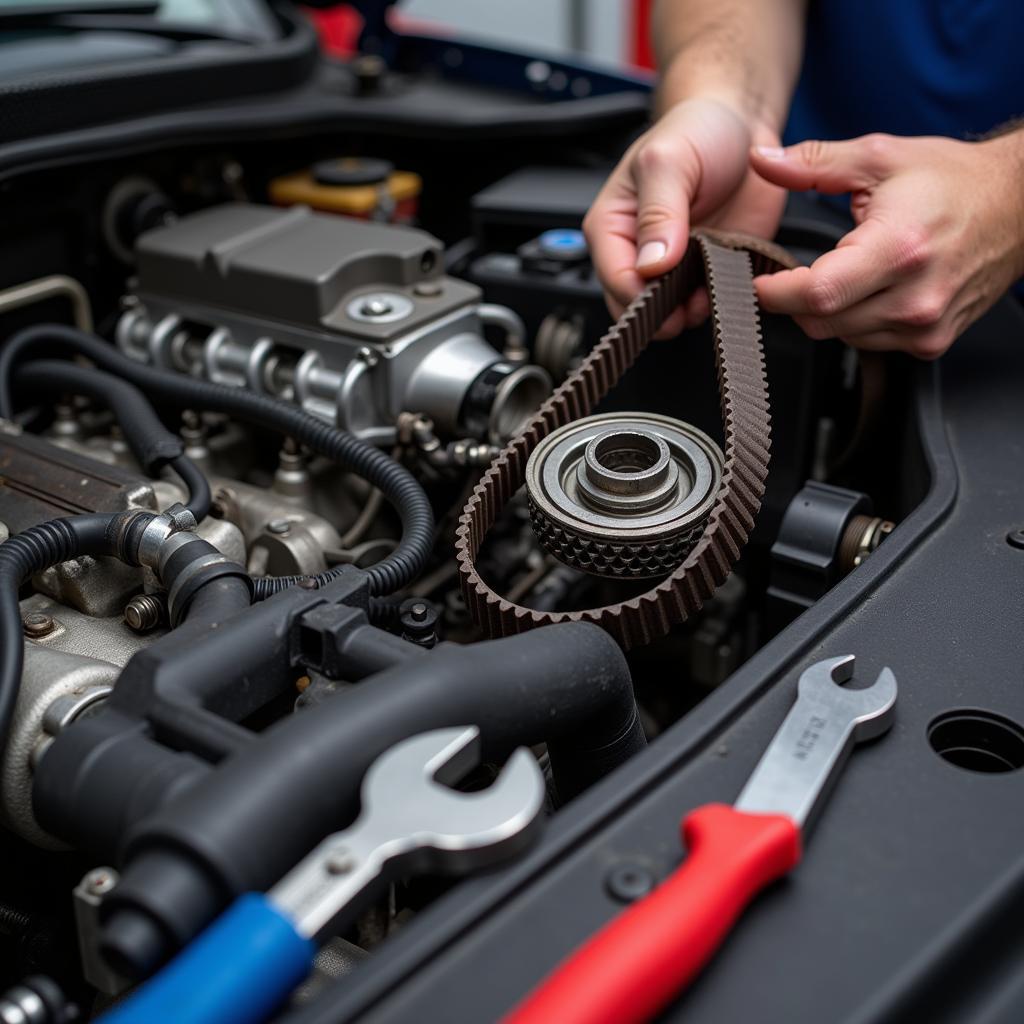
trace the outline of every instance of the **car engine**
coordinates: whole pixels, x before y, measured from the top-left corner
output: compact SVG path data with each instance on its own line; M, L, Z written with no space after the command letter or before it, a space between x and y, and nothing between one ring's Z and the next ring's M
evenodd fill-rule
M852 574L863 573L927 495L931 471L906 393L916 368L833 342L808 343L794 323L735 312L726 273L752 256L735 242L703 239L713 321L671 340L652 339L665 314L704 278L658 284L613 327L579 225L611 161L643 123L644 88L590 78L594 93L555 101L532 78L526 112L508 109L495 83L458 87L497 104L447 120L432 72L393 56L392 63L323 64L301 117L282 108L291 95L238 99L237 122L203 106L189 133L163 129L55 148L67 126L50 125L50 157L29 136L0 146L5 230L0 312L0 721L2 725L0 930L1 1020L56 1021L98 1018L192 943L238 896L268 891L359 812L364 775L388 751L430 730L474 729L462 793L499 789L524 747L544 784L538 820L552 827L596 803L624 766L699 719L706 701ZM277 1011L281 1020L348 1019L338 989L409 934L462 885L486 886L494 867L469 884L431 862L383 880L351 911L320 926L315 964ZM834 214L793 205L776 242L799 262L829 248L843 230ZM646 888L644 865L616 880L622 903ZM385 807L411 800L398 783L375 792ZM695 248L685 273L702 268Z

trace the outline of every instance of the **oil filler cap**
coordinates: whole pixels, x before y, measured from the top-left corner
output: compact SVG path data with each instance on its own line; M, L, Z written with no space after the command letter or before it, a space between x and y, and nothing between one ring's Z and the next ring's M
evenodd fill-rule
M374 185L385 183L394 171L394 166L386 160L365 158L345 157L326 160L315 163L312 168L312 175L315 182L320 185L342 187Z

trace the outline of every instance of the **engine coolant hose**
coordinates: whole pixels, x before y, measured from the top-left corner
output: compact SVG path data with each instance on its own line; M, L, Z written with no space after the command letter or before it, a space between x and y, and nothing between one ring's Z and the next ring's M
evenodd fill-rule
M208 513L213 498L206 477L185 454L182 440L163 425L149 401L138 387L111 374L65 361L43 359L19 366L14 375L15 383L32 390L52 389L87 396L108 405L115 417L131 450L147 474L154 477L164 465L169 465L182 479L189 491L187 507L200 523Z
M10 387L13 367L20 361L57 351L72 352L85 356L99 366L136 385L150 395L182 407L219 412L280 431L360 477L379 490L396 509L402 525L402 537L395 550L367 570L371 596L393 594L418 575L432 550L434 517L428 497L418 482L405 467L365 442L285 402L261 394L155 369L127 358L103 340L66 325L46 324L29 326L13 335L0 350L0 416L10 418L13 410ZM265 598L308 577L292 576L254 580L256 600ZM335 569L309 578L319 587L334 577Z
M107 960L130 977L145 977L197 933L238 893L268 888L296 864L326 834L348 823L357 811L360 782L371 762L395 743L429 729L471 723L480 727L485 759L502 759L517 745L546 742L559 798L566 801L646 746L626 659L610 635L590 624L564 623L525 635L469 645L444 644L415 659L382 672L308 710L280 720L173 799L140 820L124 838L121 881L111 896L101 942Z
M27 577L80 555L117 555L116 525L118 514L90 514L54 520L34 526L0 544L0 751L5 745L19 692L24 654L24 641L18 589Z
M87 514L51 520L28 528L0 545L0 753L4 749L17 702L24 659L24 641L19 595L21 584L31 576L66 561L86 555L114 557L136 566L140 531L155 515L137 511ZM195 571L192 562L220 554L211 544L188 533L189 542L170 557L161 571L162 582L171 587L178 576L188 570L193 578L181 602L188 620L217 624L250 605L250 582L241 566L220 562Z

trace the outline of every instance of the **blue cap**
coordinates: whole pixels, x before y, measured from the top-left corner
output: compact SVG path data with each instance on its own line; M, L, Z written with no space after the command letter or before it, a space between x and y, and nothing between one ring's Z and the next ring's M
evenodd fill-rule
M543 255L549 258L561 260L574 260L584 258L588 251L586 240L582 231L575 229L552 229L544 232L539 236L538 245Z

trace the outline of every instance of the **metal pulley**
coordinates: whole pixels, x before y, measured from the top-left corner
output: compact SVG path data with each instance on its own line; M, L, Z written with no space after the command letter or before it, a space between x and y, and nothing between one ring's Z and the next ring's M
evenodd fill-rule
M620 578L658 577L669 573L683 561L705 528L722 480L724 458L718 446L702 431L676 419L647 413L614 413L594 416L568 424L546 437L529 456L525 479L533 528L542 546L559 561L592 574Z

